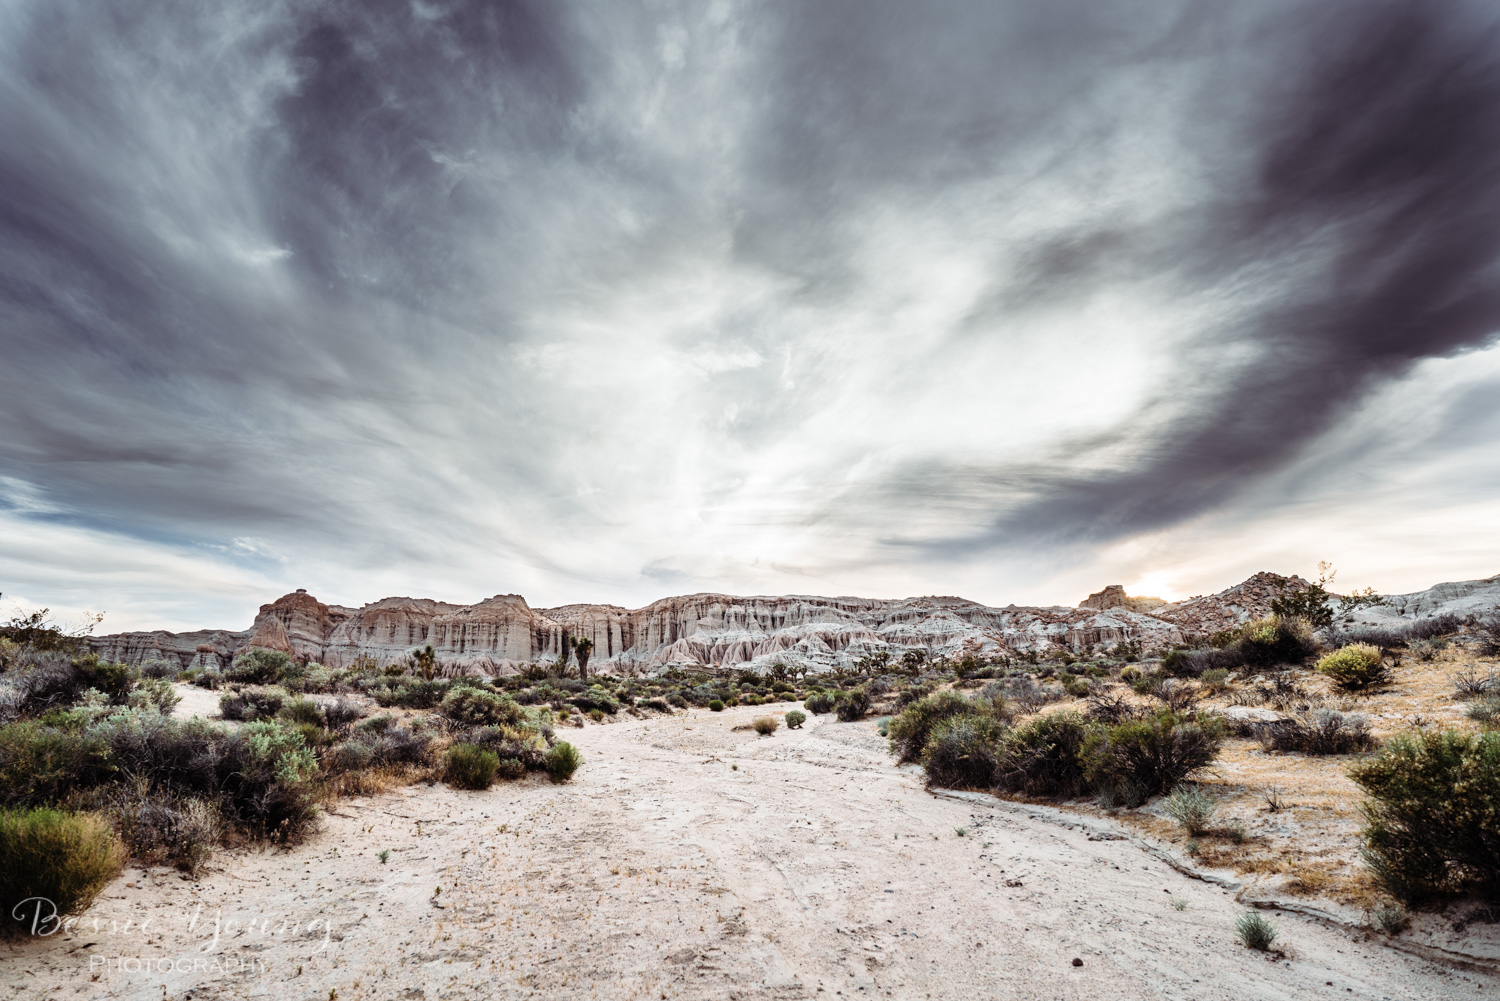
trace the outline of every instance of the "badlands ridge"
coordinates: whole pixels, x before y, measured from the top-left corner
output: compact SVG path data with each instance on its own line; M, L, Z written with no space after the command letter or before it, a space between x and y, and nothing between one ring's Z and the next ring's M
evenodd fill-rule
M1261 572L1224 591L1175 603L1127 595L1120 585L1111 585L1075 607L991 607L957 597L925 597L894 600L807 596L747 597L703 593L662 599L639 609L587 603L534 609L519 594L498 595L469 606L407 597L387 597L357 609L323 603L301 589L262 606L249 630L139 631L96 637L90 641L100 655L129 663L175 659L185 666L223 666L244 646L260 646L337 667L367 656L381 663L398 660L417 648L431 643L443 667L504 674L536 661L557 659L569 635L593 640L592 668L614 674L709 666L763 668L778 661L818 670L848 665L862 657L886 652L896 659L909 649L947 657L1040 651L1058 647L1084 652L1121 643L1159 647L1203 636L1265 614L1282 586L1305 587L1303 579ZM1500 601L1500 574L1483 580L1441 584L1422 592L1389 596L1383 605L1357 612L1360 624L1493 609Z

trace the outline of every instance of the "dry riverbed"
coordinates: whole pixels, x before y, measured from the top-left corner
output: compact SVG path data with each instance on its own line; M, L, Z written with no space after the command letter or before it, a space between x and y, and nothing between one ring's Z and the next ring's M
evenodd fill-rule
M1338 998L1406 999L1486 997L1500 987L1497 978L1395 951L1375 937L1272 911L1282 956L1246 951L1233 937L1234 920L1243 910L1229 890L1184 876L1128 840L1110 839L1062 814L979 797L933 796L913 768L895 769L872 722L842 724L825 715L765 738L733 727L788 705L625 721L562 733L582 748L587 762L568 786L530 779L476 794L423 784L337 804L315 837L296 849L225 853L197 883L168 870L128 870L70 931L39 941L0 945L0 997L364 999L655 998L1295 999Z

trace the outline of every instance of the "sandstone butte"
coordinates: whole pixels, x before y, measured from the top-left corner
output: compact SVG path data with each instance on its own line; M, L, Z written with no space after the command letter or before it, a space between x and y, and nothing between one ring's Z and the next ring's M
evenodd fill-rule
M1177 602L1126 595L1123 587L1111 584L1075 607L991 607L957 597L920 597L895 600L805 596L745 597L702 593L661 599L638 610L591 603L532 609L520 595L499 595L469 606L401 596L385 598L357 609L323 603L302 589L261 606L249 630L137 631L90 638L99 655L129 663L174 659L185 666L224 666L242 649L256 645L333 667L348 666L362 656L383 664L399 661L415 649L431 643L443 668L505 675L533 662L556 660L568 635L592 639L591 669L616 673L652 672L669 668L725 667L763 669L778 661L819 670L848 665L864 656L886 652L897 660L908 650L946 656L1014 654L1064 647L1083 653L1126 643L1150 649L1204 637L1267 613L1281 587L1307 587L1303 579L1261 572L1226 590ZM1500 605L1499 575L1485 580L1442 584L1423 592L1390 596L1383 606L1359 612L1360 621L1377 622Z

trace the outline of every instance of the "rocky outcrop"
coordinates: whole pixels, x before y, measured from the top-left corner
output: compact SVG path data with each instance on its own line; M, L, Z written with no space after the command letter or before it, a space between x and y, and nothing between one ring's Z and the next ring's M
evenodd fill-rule
M1125 608L1132 611L1150 612L1167 604L1166 600L1155 597L1134 597L1126 595L1123 585L1107 585L1103 590L1096 592L1079 604L1079 608L1084 609L1107 610L1113 608Z
M1295 575L1287 577L1263 571L1255 574L1239 584L1210 596L1197 596L1187 600L1161 606L1153 611L1151 615L1177 625L1188 638L1204 637L1271 614L1271 603L1285 590L1300 590L1309 586L1307 581Z
M924 597L893 600L795 595L747 597L707 593L665 598L639 609L589 604L532 609L521 595L504 593L469 606L407 597L385 598L357 609L322 603L302 589L263 606L246 631L138 632L93 638L90 643L104 656L130 663L176 657L185 667L227 663L242 647L263 646L333 666L349 666L362 657L381 665L398 661L429 643L446 669L504 673L564 654L568 637L586 637L593 642L592 666L602 671L633 672L706 665L763 668L779 661L819 670L852 663L865 656L885 654L896 660L912 649L929 656L1009 654L1065 648L1079 652L1099 651L1123 643L1150 649L1205 636L1269 613L1271 601L1287 587L1307 587L1304 580L1262 572L1218 594L1172 603L1126 595L1118 584L1091 595L1077 607L991 607L956 597ZM1387 605L1361 614L1384 621L1452 608L1500 609L1500 576L1481 581L1441 585L1425 593L1393 596Z

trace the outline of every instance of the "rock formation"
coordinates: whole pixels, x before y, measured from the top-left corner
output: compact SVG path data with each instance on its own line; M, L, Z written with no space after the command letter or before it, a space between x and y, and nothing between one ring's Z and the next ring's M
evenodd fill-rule
M1079 604L1078 608L1085 609L1107 610L1113 608L1122 607L1133 611L1148 612L1167 604L1166 600L1155 597L1135 597L1127 596L1123 585L1113 584L1093 594Z
M531 663L558 659L569 636L586 636L595 643L591 667L602 672L650 672L671 667L724 666L762 669L778 661L820 670L884 653L896 659L913 649L929 656L1012 654L1063 648L1083 653L1127 643L1150 649L1205 636L1270 612L1270 603L1284 587L1307 587L1305 580L1262 572L1217 594L1173 603L1126 595L1118 584L1089 596L1079 607L991 607L956 597L926 597L889 600L848 597L689 595L662 599L639 609L585 603L533 610L519 594L498 595L470 606L406 597L385 598L357 609L324 604L301 589L263 606L246 631L134 632L92 638L93 647L103 656L132 663L174 658L184 666L226 665L241 648L259 645L332 666L349 666L362 657L381 665L401 660L413 650L431 643L443 667L505 674ZM1383 624L1458 608L1466 613L1500 609L1500 578L1440 585L1424 593L1391 596L1386 605L1358 612L1358 621Z

